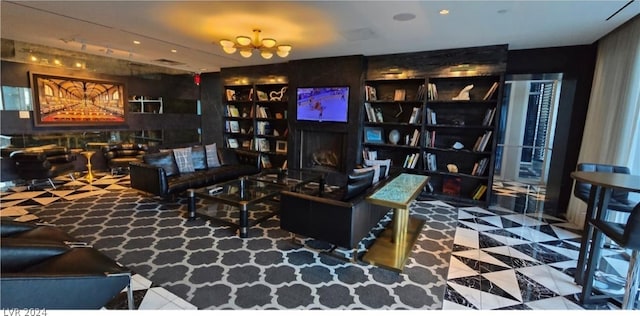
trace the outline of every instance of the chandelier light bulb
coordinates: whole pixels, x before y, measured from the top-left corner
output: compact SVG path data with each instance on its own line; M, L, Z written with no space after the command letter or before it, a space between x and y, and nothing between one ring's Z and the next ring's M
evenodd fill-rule
M250 58L253 54L254 50L258 52L263 59L271 59L274 55L274 53L283 58L288 56L292 48L291 45L277 45L277 41L272 38L268 38L260 39L260 29L253 29L253 38L246 36L237 36L234 41L226 39L219 40L219 43L225 53L230 54L237 52L244 58Z
M232 54L236 52L237 49L236 48L232 46L233 47L223 47L224 52L228 54Z
M267 48L271 48L275 46L276 45L276 41L275 40L270 38L267 38L262 40L262 45Z
M242 57L247 58L251 57L252 55L252 50L250 49L241 49L243 50L239 50L241 51L239 52Z
M249 37L243 36L239 36L236 38L236 42L240 45L245 46L249 46L247 45L251 44L251 39Z

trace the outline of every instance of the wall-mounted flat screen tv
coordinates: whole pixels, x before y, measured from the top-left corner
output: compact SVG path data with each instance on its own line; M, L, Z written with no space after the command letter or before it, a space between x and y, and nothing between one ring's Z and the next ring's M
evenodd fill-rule
M346 123L348 120L348 111L349 89L348 85L340 87L309 87L297 88L297 120L302 121L329 122L335 122Z

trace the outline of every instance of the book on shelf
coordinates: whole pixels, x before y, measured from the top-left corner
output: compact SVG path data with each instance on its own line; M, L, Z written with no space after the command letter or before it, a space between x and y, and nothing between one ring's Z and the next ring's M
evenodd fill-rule
M472 199L475 200L480 200L486 191L487 190L487 186L483 184L481 184L473 191L472 195Z
M417 146L419 142L420 133L418 129L415 129L409 145L412 146Z
M482 158L482 159L475 163L471 173L471 175L476 176L481 176L483 175L488 163L488 158Z
M483 119L482 125L484 126L488 126L492 125L494 116L495 114L496 108L489 108L485 111L485 115Z
M437 100L438 98L438 94L436 85L433 83L429 83L427 87L427 99L430 100Z
M369 85L366 85L365 88L365 95L366 101L375 101L377 100L377 96L376 89L373 87Z
M413 124L417 124L419 123L420 115L420 108L418 107L413 107L412 113L409 119L408 123Z
M425 84L421 84L418 88L418 90L416 96L416 101L420 101L424 100L425 94L425 89L426 91Z
M232 133L240 133L239 121L235 121L231 120L233 121L227 121L228 125L228 131Z
M368 102L366 102L364 103L366 115L369 122L376 122L376 116L374 111L370 103Z
M229 138L227 139L228 147L231 148L238 148L238 144L239 146L237 139L233 138Z
M256 142L257 150L261 152L269 152L270 150L270 146L269 141L265 138L256 138Z
M377 151L372 151L367 148L363 149L363 159L366 160L377 160Z
M405 160L403 164L403 168L415 168L416 165L418 160L419 154L420 153L412 153L414 154L410 154L406 155Z
M425 162L427 170L432 171L437 171L437 168L436 155L432 153L425 153Z
M499 83L498 82L494 82L483 98L483 100L490 100L497 89L499 85Z
M240 115L238 108L234 105L227 105L227 116L232 117L239 117Z
M406 95L406 90L404 89L395 89L394 94L394 101L405 101Z
M268 155L264 154L260 155L260 156L262 168L272 168L272 164L271 163Z
M426 108L426 116L427 124L430 125L436 125L437 123L437 121L436 112L434 111L430 108Z
M478 137L474 145L473 150L473 151L477 151L480 152L485 151L487 145L491 137L492 133L492 131L486 131L483 135Z

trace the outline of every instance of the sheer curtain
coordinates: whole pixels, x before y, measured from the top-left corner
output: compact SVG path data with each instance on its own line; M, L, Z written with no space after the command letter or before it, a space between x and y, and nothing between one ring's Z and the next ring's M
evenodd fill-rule
M578 162L585 162L609 164L628 166L633 174L640 174L640 15L633 19L599 40L597 58L586 122ZM581 226L585 219L586 204L572 195L570 199L567 211L567 217L569 221ZM639 200L638 195L631 195L635 200Z

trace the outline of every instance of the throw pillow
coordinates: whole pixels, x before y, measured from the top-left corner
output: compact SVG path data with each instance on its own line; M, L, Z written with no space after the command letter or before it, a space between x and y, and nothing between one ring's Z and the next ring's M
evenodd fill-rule
M365 166L371 166L378 165L385 166L384 170L384 175L380 175L381 178L385 178L388 177L390 169L391 163L391 159L379 160L366 160L366 158L364 162Z
M374 165L374 166L363 168L358 168L353 170L353 172L357 173L362 172L366 172L372 170L374 170L374 175L372 184L376 184L379 181L380 177L380 165Z
M193 165L195 170L200 170L207 169L207 162L206 155L204 147L200 145L196 145L196 146L191 147L191 154Z
M173 153L180 173L187 173L195 171L192 160L191 153L191 147L184 148L179 148L173 149Z
M220 167L221 165L219 161L217 150L216 143L212 143L214 144L205 145L206 157L207 161L207 165L209 168L216 167Z

